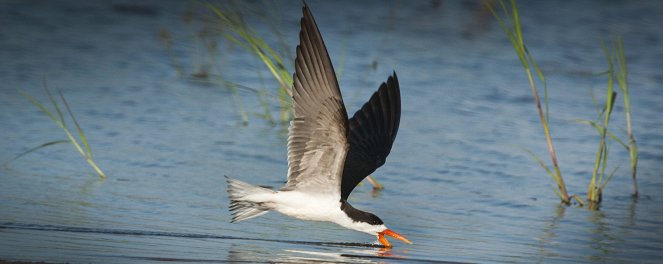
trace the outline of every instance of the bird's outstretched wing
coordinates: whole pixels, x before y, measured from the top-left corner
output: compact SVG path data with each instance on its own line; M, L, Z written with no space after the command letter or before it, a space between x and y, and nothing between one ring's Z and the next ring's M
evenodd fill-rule
M399 126L401 110L399 83L395 72L388 79L386 83L382 83L379 88L372 96L368 102L359 110L354 115L349 121L349 137L348 141L350 146L345 163L342 179L341 194L342 199L347 199L354 188L366 177L385 163L385 159L389 154L396 136Z
M340 195L340 187L343 168L348 148L347 138L348 132L348 119L333 67L320 33L307 5L303 9L304 16L301 21L300 43L297 47L296 52L294 83L292 95L294 117L290 124L288 142L288 181L283 190L295 190L314 193L323 193L333 195Z

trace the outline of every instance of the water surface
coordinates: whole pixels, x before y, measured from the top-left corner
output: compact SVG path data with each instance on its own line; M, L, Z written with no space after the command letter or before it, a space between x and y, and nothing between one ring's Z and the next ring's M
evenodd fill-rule
M287 170L284 129L256 116L263 111L254 91L219 86L218 77L273 94L273 82L261 63L241 49L221 42L207 81L189 76L204 68L207 54L194 36L204 25L199 22L186 23L187 10L201 10L195 3L110 1L86 3L78 1L5 1L0 4L0 128L1 163L38 144L65 138L64 132L17 92L18 88L47 103L42 80L63 93L90 139L95 158L109 178L100 181L71 146L63 144L39 150L8 164L0 170L0 259L8 260L89 263L202 262L291 262L314 261L349 262L525 262L656 263L663 255L663 211L661 205L663 146L663 73L662 4L655 1L521 2L522 20L528 47L548 77L552 133L562 171L570 193L585 196L599 139L593 129L570 120L596 118L590 92L602 101L607 81L598 74L608 68L600 44L615 34L622 34L629 64L633 126L640 147L639 176L642 197L633 201L627 151L611 143L609 167L620 166L605 192L599 211L559 205L546 174L521 148L528 148L547 161L547 152L528 82L506 37L494 20L474 2L309 2L340 76L341 89L351 115L395 69L402 88L402 118L398 137L385 166L375 175L387 188L375 194L367 184L358 187L350 198L354 206L377 214L393 229L407 236L415 245L396 244L391 251L373 247L374 238L327 223L301 222L274 213L231 225L224 175L263 185L281 186ZM292 1L265 6L259 3L241 5L248 10L269 10L265 16L247 13L246 20L276 45L282 41L294 52L302 2ZM624 110L619 96L610 128L624 139ZM159 35L164 28L173 36L172 57ZM177 74L173 58L185 69L184 77ZM283 35L281 41L272 34L272 24ZM273 112L278 111L276 101L268 99ZM249 120L244 126L242 108Z

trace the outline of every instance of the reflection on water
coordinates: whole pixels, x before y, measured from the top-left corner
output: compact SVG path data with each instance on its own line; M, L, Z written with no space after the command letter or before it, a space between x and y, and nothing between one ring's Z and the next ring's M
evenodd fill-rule
M378 244L356 243L332 242L322 242L300 241L269 239L253 238L227 236L209 235L202 234L180 233L166 232L135 230L109 229L87 228L71 226L44 225L13 223L9 222L7 223L0 223L0 229L31 230L39 231L58 232L83 233L118 235L143 236L166 237L188 238L197 239L211 239L234 240L251 240L269 242L309 245L345 247L357 247L382 248L382 246Z
M554 212L549 220L545 222L543 229L543 233L538 237L537 245L538 243L540 257L538 258L538 262L542 262L546 257L557 257L554 252L550 251L549 247L557 236L557 231L559 224L559 222L563 220L565 212L567 208L565 205L559 204L554 210Z
M362 243L326 242L284 240L226 236L204 234L182 233L135 230L87 228L68 226L44 225L11 223L0 223L0 230L10 231L15 230L25 230L49 233L57 232L68 233L79 233L119 237L135 236L140 237L160 237L169 238L202 239L210 241L225 241L230 243L227 259L208 259L149 256L135 256L131 255L117 256L101 254L95 254L96 257L124 258L134 260L142 260L174 262L261 262L268 258L277 262L298 262L319 261L372 263L376 260L406 260L418 262L452 263L432 260L413 259L401 254L396 249L384 248L376 243L367 244ZM272 244L278 244L282 246L288 244L309 246L308 249L292 249L284 248L281 253L276 254L269 250L259 248L263 241ZM233 243L233 240L258 242L249 245Z
M636 207L639 200L624 196L625 201L630 201L627 206L622 207L623 212L617 211L610 215L605 211L583 211L586 221L577 221L574 216L567 216L569 210L578 210L561 205L555 208L551 218L545 221L542 234L538 237L538 244L540 255L539 261L543 261L547 258L572 259L573 253L568 256L563 255L576 251L577 257L582 257L585 261L602 263L615 261L614 255L626 254L634 246L633 235L640 227L636 223ZM577 235L587 239L582 241L561 241L563 235L569 232L578 232ZM652 235L643 233L635 237L660 245ZM646 256L637 256L641 261L648 260ZM561 248L567 248L568 251L560 251ZM646 232L653 230L642 230Z
M605 213L601 211L594 211L589 215L587 220L594 225L589 231L593 235L589 240L591 248L595 250L598 254L591 255L589 258L592 261L603 262L605 261L604 256L609 254L616 248L615 242L624 242L622 241L615 241L615 237L611 235L611 231L608 225L604 221Z
M0 230L11 231L23 230L50 233L56 232L63 233L78 233L107 236L124 237L130 236L137 237L157 237L187 239L201 239L211 241L219 240L224 241L231 242L232 244L228 251L229 252L228 259L231 260L255 262L259 262L267 256L264 255L259 258L255 257L256 253L261 251L251 250L245 246L238 246L230 241L237 240L258 242L253 245L263 244L261 242L269 242L272 244L280 244L284 245L289 244L310 246L322 249L329 252L288 249L284 249L284 253L278 255L283 257L282 261L291 262L295 262L299 260L312 260L317 256L318 260L335 258L339 261L344 261L348 258L368 258L375 257L404 258L403 256L393 255L391 249L382 248L379 244L332 242L298 241L290 240L268 239L242 237L224 236L205 234L183 233L136 230L89 228L70 226L44 225L13 223L0 223ZM126 258L147 260L164 261L174 261L191 262L224 261L222 260L174 258L164 257L121 256ZM373 248L371 249L361 250L361 248ZM267 252L269 256L273 252Z
M528 262L658 263L663 256L663 213L660 195L663 185L660 169L663 153L663 91L660 87L663 49L661 2L601 1L521 1L522 20L529 47L549 79L550 121L560 166L570 191L583 196L590 177L598 140L592 128L575 124L569 120L594 118L596 113L588 92L593 89L599 98L607 80L595 74L606 70L605 59L600 47L601 35L623 34L630 73L633 128L640 145L638 176L642 196L636 201L629 196L632 187L628 168L620 168L605 190L600 211L559 205L544 171L519 147L528 148L543 158L547 154L526 78L504 34L477 1L401 2L309 2L338 70L342 92L352 114L394 69L401 80L403 114L399 134L388 160L375 175L386 188L374 193L368 184L358 187L350 198L353 205L381 216L388 226L410 238L415 245L397 244L389 250L374 246L374 237L326 223L297 221L274 213L231 225L223 174L265 185L282 186L287 169L284 125L275 127L258 117L264 109L249 89L230 90L215 84L213 77L207 83L179 77L158 33L165 28L184 44L172 45L172 53L183 67L193 69L209 61L194 58L200 51L191 39L193 29L181 18L195 3L150 1L133 6L121 0L87 2L60 0L42 2L0 1L0 102L0 164L38 144L64 138L60 130L15 90L19 87L43 102L48 100L42 92L43 76L52 88L61 88L90 141L97 161L109 177L101 182L70 145L56 145L24 156L0 170L0 260L16 260L84 263L207 262L303 262L307 261L396 263L401 262ZM271 88L260 62L236 47L218 48L218 71L231 81L259 90ZM260 32L270 32L273 25L283 34L283 43L294 51L302 1L275 2L271 10L281 23L266 24L262 16L245 17ZM612 166L628 160L628 153L613 143L608 164ZM616 104L611 124L613 133L622 136L623 108ZM251 122L244 127L237 105L242 105ZM259 2L245 2L246 7L261 11ZM277 101L270 101L274 113L278 112Z

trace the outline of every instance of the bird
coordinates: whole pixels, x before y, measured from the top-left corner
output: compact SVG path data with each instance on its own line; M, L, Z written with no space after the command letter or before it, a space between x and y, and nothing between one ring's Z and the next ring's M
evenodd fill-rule
M227 184L233 223L256 217L271 211L276 211L288 216L303 220L332 222L349 229L374 235L382 246L388 248L393 246L384 236L390 236L412 245L410 240L388 228L380 218L374 214L353 207L348 201L349 195L362 180L384 164L393 144L399 127L401 110L400 89L395 70L370 98L349 120L332 63L320 32L308 5L304 2L303 15L300 22L299 44L296 48L295 71L293 76L292 99L293 118L288 126L287 157L288 162L287 183L279 190L254 185L225 176Z

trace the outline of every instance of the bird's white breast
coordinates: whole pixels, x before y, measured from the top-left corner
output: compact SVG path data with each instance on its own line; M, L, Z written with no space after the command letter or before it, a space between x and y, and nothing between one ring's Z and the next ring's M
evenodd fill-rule
M341 210L341 204L339 195L334 195L314 194L297 191L280 191L275 193L252 195L250 198L251 201L260 203L272 209L288 216L303 220L316 221L326 221L335 223L346 228L371 234L375 234L387 228L384 225L374 226L364 222L356 222L349 218L346 213Z
M300 219L304 220L337 222L339 217L346 217L340 207L340 197L329 195L320 195L300 192L298 191L282 191L274 194L272 207L275 210L283 214Z

